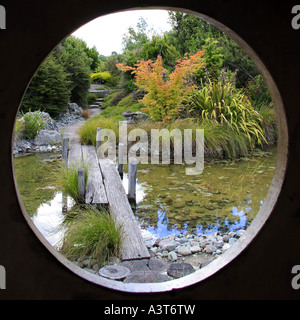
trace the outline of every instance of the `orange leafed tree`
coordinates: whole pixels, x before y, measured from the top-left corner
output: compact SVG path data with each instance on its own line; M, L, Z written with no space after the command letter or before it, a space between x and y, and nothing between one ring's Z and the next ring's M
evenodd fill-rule
M163 66L162 57L158 57L154 63L152 60L144 61L138 61L135 67L124 66L124 64L116 64L124 72L129 71L133 74L135 74L135 85L139 88L144 89L146 93L142 100L145 107L143 110L148 112L151 118L156 121L163 121L165 122L176 117L177 109L181 102L185 94L194 89L195 87L191 80L191 76L197 71L204 67L205 63L201 60L204 54L204 49L189 57L187 53L185 55L183 59L178 60L174 70L167 77L167 71Z

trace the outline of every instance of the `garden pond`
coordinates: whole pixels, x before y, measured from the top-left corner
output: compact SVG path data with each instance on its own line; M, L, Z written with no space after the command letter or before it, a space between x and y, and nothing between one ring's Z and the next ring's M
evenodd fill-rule
M217 161L206 163L201 175L189 176L185 174L186 165L164 165L138 164L137 181L137 201L134 212L141 227L159 238L172 234L187 233L204 233L235 231L247 228L258 212L268 192L274 174L276 162L276 146L262 152L256 152L253 156L233 161ZM61 162L61 155L57 153L36 153L14 157L14 168L17 185L25 208L36 226L48 241L54 246L58 244L64 233L63 222L65 218L65 214L62 209L64 202L62 192L59 188L56 174ZM123 181L125 190L127 190L127 175L125 166ZM67 197L68 208L75 204L71 197Z

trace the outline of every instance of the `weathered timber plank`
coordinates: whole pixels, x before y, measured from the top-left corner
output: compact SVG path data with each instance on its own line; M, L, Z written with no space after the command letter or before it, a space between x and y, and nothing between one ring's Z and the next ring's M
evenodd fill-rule
M130 260L135 259L150 258L150 254L144 242L138 225L131 208L124 188L118 172L115 166L111 160L106 158L107 159L99 159L99 162L101 170L109 204L109 209L116 222L122 224L124 233L123 246L121 250L121 256L122 260Z
M70 148L68 154L68 166L70 166L73 164L80 163L82 160L82 150L80 142L71 141L73 142L70 144Z
M82 145L82 155L83 161L87 164L88 168L88 177L86 185L85 200L86 204L96 204L94 205L103 204L108 204L107 196L103 182L101 171L99 166L98 159L94 146L88 145Z

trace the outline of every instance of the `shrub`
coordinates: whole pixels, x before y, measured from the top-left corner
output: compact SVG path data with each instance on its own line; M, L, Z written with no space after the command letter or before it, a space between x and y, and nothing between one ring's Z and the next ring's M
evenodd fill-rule
M80 199L78 188L78 170L79 168L83 168L85 172L85 186L87 181L88 175L88 167L86 163L82 162L77 162L79 163L75 163L70 166L66 166L62 165L59 171L58 170L57 179L59 184L65 194L67 194L74 199L76 203L78 203L82 202L82 199Z
M100 265L102 264L112 256L119 256L122 243L122 226L116 224L114 220L108 212L103 209L100 211L91 206L86 206L82 212L76 215L73 221L71 221L66 230L61 249L61 252L69 259L76 259L80 257L88 256L92 259L96 259Z
M88 119L90 116L90 111L87 109L83 110L82 111L82 116L86 119Z
M88 93L87 100L88 104L90 105L95 103L97 98L96 94L92 93Z
M91 79L92 83L106 83L110 80L111 76L110 72L108 71L103 71L105 72L92 73L91 75Z
M194 90L186 99L184 103L181 107L181 112L188 112L190 116L208 120L213 120L221 124L226 124L239 133L246 135L251 145L253 146L257 143L262 145L262 141L266 141L261 127L262 119L261 115L254 109L249 99L242 91L237 89L233 83L211 82L210 81L199 90Z
M191 76L196 72L203 68L204 64L201 59L204 53L204 49L189 57L186 54L182 60L178 60L175 69L167 76L167 71L163 66L162 58L158 57L156 61L152 63L152 60L144 61L139 61L136 67L124 66L124 64L117 64L123 72L130 71L135 75L136 80L135 84L139 89L144 89L146 93L142 99L145 109L152 119L156 121L168 121L177 116L177 108L184 96L194 88L194 84L191 80Z
M46 121L43 117L43 113L41 111L37 111L33 112L29 111L29 112L25 114L23 112L24 126L24 134L26 138L30 139L34 139L35 135L36 137L37 132L47 125L47 119Z

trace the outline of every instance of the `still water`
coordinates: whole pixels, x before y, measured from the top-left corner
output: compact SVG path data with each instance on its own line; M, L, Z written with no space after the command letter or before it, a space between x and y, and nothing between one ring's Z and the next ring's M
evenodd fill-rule
M184 165L138 165L137 182L137 203L134 211L141 228L149 231L157 237L161 237L174 233L209 233L219 231L246 229L257 214L267 194L274 173L276 161L276 148L272 148L265 152L260 152L253 156L235 161L221 161L205 164L203 173L196 176L186 176ZM57 182L56 174L61 161L59 154L50 153L14 157L14 167L18 188L25 206L34 223L49 242L55 246L62 237L64 231L62 227L65 216L62 210L63 202L63 196ZM127 176L125 167L125 173L123 179L124 187L127 191ZM75 202L69 196L67 202L70 209Z

